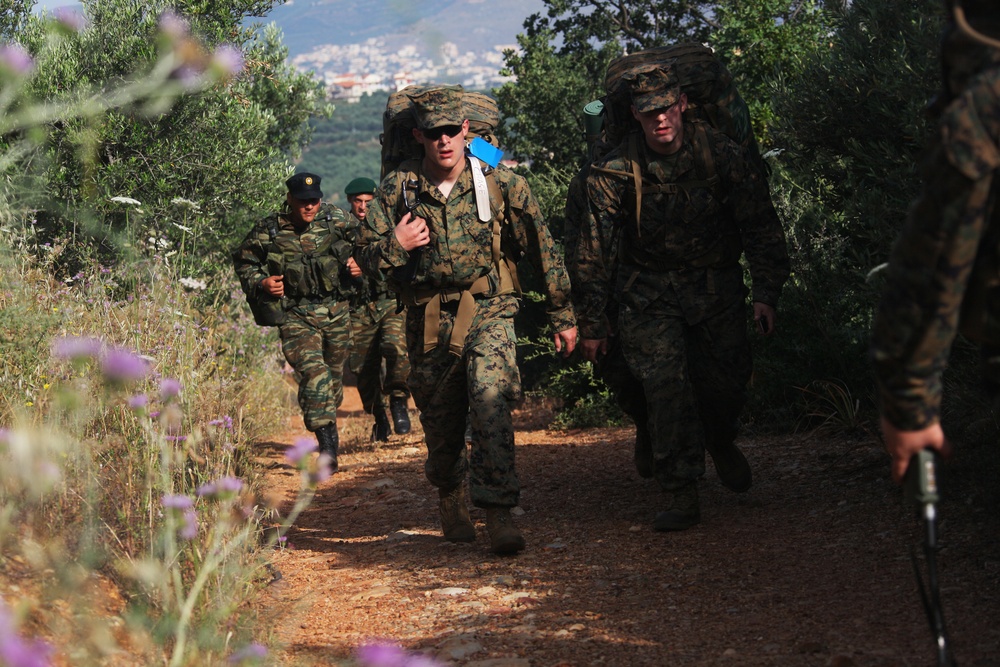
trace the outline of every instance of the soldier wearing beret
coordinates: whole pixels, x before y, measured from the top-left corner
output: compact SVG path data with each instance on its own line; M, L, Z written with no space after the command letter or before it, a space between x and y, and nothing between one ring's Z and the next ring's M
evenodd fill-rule
M367 273L382 271L407 306L407 345L411 367L409 383L421 419L427 446L426 475L439 492L439 507L445 540L471 543L477 535L469 513L465 484L467 476L473 505L486 509L486 525L493 552L512 555L525 547L524 537L513 523L510 510L519 503L519 484L514 464L514 435L511 407L521 397L513 319L519 308L514 262L524 253L536 263L544 277L556 350L569 355L576 343L575 319L569 300L569 279L536 202L524 180L504 168L490 169L466 152L465 139L469 129L460 86L438 86L411 97L417 123L412 135L423 148L423 158L406 161L383 179L363 229L362 265ZM467 414L471 423L471 445L464 440Z
M912 204L904 227L890 254L887 279L875 319L871 351L879 392L881 424L894 480L901 481L914 454L927 447L947 454L950 447L941 426L942 373L947 365L950 348L958 333L981 346L985 387L995 406L1000 408L1000 224L996 202L997 171L1000 166L1000 8L994 0L957 0L947 3L951 19L942 40L943 90L933 107L939 114L936 133L921 165L924 188Z
M364 410L375 417L371 438L373 442L383 442L389 439L390 423L386 413L386 399L387 395L393 428L397 434L409 434L411 426L408 412L409 390L406 384L409 368L405 345L405 313L397 311L396 295L389 291L383 275L376 279L362 276L356 284L356 295L351 299L352 345L349 366L357 378L357 384ZM376 191L376 184L371 178L359 177L351 181L344 189L351 211L359 226L363 224Z
M648 405L653 477L672 500L654 519L653 527L661 531L685 530L701 522L698 483L705 470L705 450L712 454L721 482L733 491L746 492L753 482L748 461L734 443L751 373L751 358L747 327L747 295L740 258L745 254L753 278L753 317L764 336L775 332L777 298L790 270L784 234L763 175L737 143L703 123L684 121L687 99L670 64L640 67L623 75L631 93L631 112L640 128L591 168L587 183L590 210L576 244L574 303L580 323L584 356L596 364L609 351L609 335L617 330L625 360L642 385ZM609 300L619 303L616 324L607 317ZM633 166L641 166L641 182L633 176Z
M339 443L336 412L343 399L343 371L350 345L350 323L348 307L350 275L362 275L353 257L348 215L343 209L322 202L321 177L304 172L295 174L286 181L287 195L281 210L259 221L233 253L234 267L244 290L251 299L270 299L281 307L277 322L284 356L299 378L298 399L306 428L316 434L321 454L329 455L332 469L337 470Z

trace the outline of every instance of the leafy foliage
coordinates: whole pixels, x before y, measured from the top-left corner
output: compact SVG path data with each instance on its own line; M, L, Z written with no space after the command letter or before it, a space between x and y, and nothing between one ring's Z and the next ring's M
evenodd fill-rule
M228 266L228 250L247 227L247 218L273 206L283 193L282 182L290 172L289 157L295 157L308 137L308 117L325 111L322 91L316 79L292 69L275 27L260 32L241 25L245 18L268 12L273 2L177 3L98 0L85 4L86 28L55 41L42 18L29 18L17 36L37 62L24 94L68 109L79 108L117 82L127 82L170 55L174 69L168 78L184 87L193 70L207 65L227 48L246 65L239 75L181 98L171 108L152 94L103 116L88 112L53 118L18 165L26 176L19 205L45 211L40 217L51 240L67 235L92 237L107 262L119 253L111 239L127 230L132 253L148 256L157 251L170 258L181 275ZM112 197L137 199L142 208L126 215ZM62 271L71 275L86 259L67 253ZM194 204L178 207L178 199Z
M775 384L756 397L759 402L777 406L791 402L783 386L805 386L815 380L841 378L850 396L867 396L870 383L867 348L873 310L880 293L879 280L867 280L868 273L884 261L919 184L915 166L930 129L922 107L937 87L936 39L941 24L935 0L902 5L874 0L858 0L836 17L829 48L817 51L798 76L779 79L775 85L775 107L779 120L773 138L780 151L771 185L780 214L786 220L794 275L782 298L781 335L763 350L758 363L775 371Z

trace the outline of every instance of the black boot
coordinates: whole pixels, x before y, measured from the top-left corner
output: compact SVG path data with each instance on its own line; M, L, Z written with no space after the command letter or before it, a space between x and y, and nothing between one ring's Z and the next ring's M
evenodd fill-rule
M371 442L388 442L390 433L390 424L383 406L378 406L372 409L375 422L372 429Z
M336 472L338 468L339 438L336 422L322 426L315 431L319 447L319 453L329 455L331 472Z
M408 410L408 399L404 396L390 396L390 411L392 416L395 433L400 435L410 433L411 427Z

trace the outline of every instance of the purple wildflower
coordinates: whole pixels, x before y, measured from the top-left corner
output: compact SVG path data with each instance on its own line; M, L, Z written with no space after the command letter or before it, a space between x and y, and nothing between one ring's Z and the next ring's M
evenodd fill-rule
M245 64L245 60L242 52L239 48L232 45L222 45L213 52L211 60L211 65L212 71L225 78L234 77L241 73Z
M190 496L184 495L171 494L169 495L164 495L161 499L161 505L166 508L171 509L186 510L194 507L194 500Z
M205 484L198 488L196 492L198 496L216 499L225 499L233 496L243 488L243 482L239 478L233 477L223 477L218 480Z
M223 417L216 419L210 421L209 424L215 426L220 426L225 429L229 430L233 430L233 421L232 417L228 415L224 415Z
M148 362L135 354L123 348L112 347L105 350L100 359L102 372L107 380L114 383L123 383L140 380L146 377L150 370Z
M34 61L26 50L18 44L12 43L0 44L0 73L11 73L15 75L26 75L34 68Z
M162 380L160 388L161 400L165 401L178 395L181 389L181 385L178 380L171 378L166 378Z
M407 655L404 649L397 645L388 643L378 642L375 643L363 645L357 649L357 658L360 663L366 667L404 667Z
M77 33L81 31L85 28L86 22L85 17L80 12L68 7L58 7L53 12L53 16L60 25L72 33Z
M0 663L8 667L47 667L51 664L50 657L52 653L52 647L40 640L26 641L19 636L13 620L4 601L0 597Z
M188 22L184 17L172 10L168 9L162 13L159 18L159 29L166 35L173 39L179 39L188 35L190 31L190 27Z
M169 435L163 437L167 442L183 442L187 440L187 436Z
M317 449L318 443L314 440L310 438L298 438L294 444L286 450L285 457L290 464L297 466L303 462L309 454Z
M145 408L148 404L148 397L144 394L138 394L128 398L127 403L130 408L134 410L139 410Z
M234 653L226 661L231 664L241 664L246 661L252 661L261 660L267 657L268 653L267 648L258 643L252 643Z
M333 475L331 466L332 458L329 454L324 452L316 460L315 470L310 471L309 478L309 482L313 485L321 483L329 479Z
M103 351L103 344L98 338L88 337L67 336L59 338L53 340L51 347L52 354L57 358L75 361L98 357Z
M197 517L194 509L191 508L184 511L183 516L183 524L179 529L178 534L182 539L189 540L194 539L197 535L198 530Z

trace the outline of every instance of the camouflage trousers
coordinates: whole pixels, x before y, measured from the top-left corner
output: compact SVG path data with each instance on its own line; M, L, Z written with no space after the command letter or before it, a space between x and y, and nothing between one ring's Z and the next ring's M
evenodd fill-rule
M409 365L405 344L405 313L396 313L396 299L382 299L359 307L351 312L352 334L353 341L348 365L357 378L357 386L365 412L371 413L376 406L385 407L385 396L408 398L407 378L409 374Z
M408 383L420 415L428 453L424 471L428 479L438 489L451 489L462 483L468 474L471 500L478 507L500 506L513 507L519 502L519 482L515 469L514 432L511 412L512 406L521 396L520 376L516 361L516 342L513 320L519 305L514 297L507 295L477 300L478 310L470 326L461 357L450 353L448 343L454 323L458 302L441 305L439 344L426 354L423 350L424 308L408 308L406 331L411 370ZM467 418L471 422L472 440L467 447L465 439Z
M623 309L619 322L624 355L631 370L641 382L647 401L654 462L654 476L662 490L674 491L705 473L705 442L731 442L737 435L739 418L746 401L746 386L750 379L752 364L747 328L746 302L741 298L735 299L723 309L692 324L687 321L678 302L669 291L641 310Z
M309 431L314 431L323 426L336 422L336 412L343 399L343 369L350 349L351 333L348 307L346 301L300 306L288 310L288 319L279 329L283 354L299 377L297 399L302 411L305 425Z
M646 422L648 418L646 399L642 384L632 372L625 359L620 335L613 335L608 337L608 352L598 359L594 369L595 375L607 385L620 409L637 424ZM608 308L608 320L615 323L618 318L617 303Z

